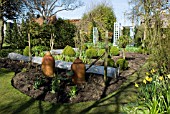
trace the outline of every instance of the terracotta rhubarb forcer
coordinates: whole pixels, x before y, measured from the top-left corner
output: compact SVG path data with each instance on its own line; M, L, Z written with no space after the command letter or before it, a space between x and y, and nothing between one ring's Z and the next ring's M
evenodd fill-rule
M47 52L43 58L42 60L42 64L41 68L44 75L50 77L54 77L55 69L55 61L53 57L50 52Z
M74 76L73 74L72 79L73 83L77 84L81 84L81 83L85 82L85 64L83 63L81 59L77 58L73 63L71 66L71 70L74 72Z

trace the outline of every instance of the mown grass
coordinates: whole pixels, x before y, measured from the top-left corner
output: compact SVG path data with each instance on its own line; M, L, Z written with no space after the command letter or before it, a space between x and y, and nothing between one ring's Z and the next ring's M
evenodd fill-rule
M100 100L96 101L85 102L72 104L53 104L48 102L40 101L33 99L30 97L22 93L16 89L11 85L11 80L14 75L14 72L9 71L5 69L0 69L0 114L51 114L77 114L75 113L82 114L90 114L88 113L98 114L102 113L103 114L111 114L109 113L116 114L118 113L125 114L129 113L125 111L127 103L129 103L135 101L137 97L137 91L135 87L134 86L134 82L139 80L141 78L139 74L140 70L139 72L134 74L127 79L126 83L123 84L120 89L116 91L104 98Z

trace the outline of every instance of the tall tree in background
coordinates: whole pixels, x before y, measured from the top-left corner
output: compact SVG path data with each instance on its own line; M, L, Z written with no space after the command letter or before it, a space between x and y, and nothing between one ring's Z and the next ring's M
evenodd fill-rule
M113 32L114 22L116 22L116 17L115 15L112 7L104 3L102 3L98 5L93 7L93 9L92 9L87 13L83 15L82 22L82 29L90 28L88 29L90 30L83 30L86 31L90 32L92 27L94 26L98 27L99 32L103 35L100 36L103 37L103 41L104 41L105 35L105 31L103 31L103 29L107 29L109 32ZM90 38L90 33L89 36Z
M133 22L136 20L136 24L139 20L141 22L144 28L144 35L142 40L143 44L142 43L143 47L146 47L147 43L146 39L147 40L150 36L151 32L150 29L152 25L152 28L154 24L159 24L154 22L158 21L157 22L159 21L158 18L161 19L162 12L164 12L164 11L169 9L167 4L168 2L168 0L157 0L159 1L151 0L132 0L128 3L131 5L131 10L128 14L130 18L131 18Z
M47 21L48 17L49 17L54 15L61 11L66 10L73 10L83 5L83 3L81 1L77 0L22 0L25 5L29 10L29 12L30 12L34 14L39 14L45 18Z
M162 66L166 67L170 72L170 46L169 44L170 40L169 36L169 32L167 32L170 28L170 23L168 22L170 14L169 5L169 4L168 0L131 0L132 7L132 11L136 13L133 13L133 17L140 17L140 19L142 22L144 27L143 46L143 47L147 49L147 53L151 54L152 58L157 64L157 65L160 69Z
M19 32L18 27L15 19L14 22L14 23L12 28L11 28L9 23L8 22L6 33L7 35L5 37L5 42L9 44L10 44L11 48L14 49L18 49L24 46L24 44L22 43L24 43L21 38Z
M14 19L17 18L17 17L21 11L20 8L21 10L21 2L18 0L0 0L0 49L2 49L3 42L4 38L4 20L10 19Z

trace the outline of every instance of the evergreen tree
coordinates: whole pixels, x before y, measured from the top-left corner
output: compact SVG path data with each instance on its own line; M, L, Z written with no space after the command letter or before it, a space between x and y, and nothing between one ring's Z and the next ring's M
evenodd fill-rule
M21 14L22 4L20 0L0 0L0 49L2 49L2 45L4 40L4 32L3 34L4 27L4 23L5 23L4 19L15 19Z
M12 31L12 33L11 40L12 38L11 45L12 48L17 48L17 50L20 46L19 47L20 43L20 36L18 30L17 24L15 20L13 26Z
M11 30L12 32L10 25L10 23L7 23L6 29L5 33L6 31L5 39L5 43L10 44L11 38L12 34L11 36Z
M18 25L17 24L15 20L12 27L11 28L10 24L7 24L7 29L6 33L5 42L9 44L11 47L11 48L16 49L20 49L25 47L25 41L23 37L22 38L22 34L19 33Z
M28 28L26 23L23 18L22 21L20 29L20 36L23 42L22 44L24 45L22 45L24 49L26 45L27 47L28 43L28 35L27 30ZM21 48L22 48L22 47L21 46Z

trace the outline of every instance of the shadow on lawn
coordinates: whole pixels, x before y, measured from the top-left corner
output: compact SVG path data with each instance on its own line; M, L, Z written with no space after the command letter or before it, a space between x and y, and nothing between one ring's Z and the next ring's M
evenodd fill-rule
M95 110L96 114L100 113L104 113L104 112L108 114L111 113L117 113L115 114L120 113L120 105L125 103L121 102L119 96L121 95L122 91L123 91L127 88L135 84L133 82L131 83L125 87L120 90L120 91L115 94L103 99L97 101L92 104L92 105L85 109L80 112L80 114L84 114L89 112L91 109L99 107L103 107L111 105L115 105L113 107L115 106L115 111L113 112L107 112L106 110L102 111L101 110L97 111L96 112ZM109 103L103 104L102 103L106 102L104 101L109 101ZM114 98L116 99L113 99Z
M12 114L17 114L21 112L32 105L35 101L36 100L32 98L24 104L22 104L19 108L15 110Z
M4 68L0 68L0 75L6 76L4 75L8 73L11 71Z
M101 110L95 110L95 113L92 114L97 114L102 113L111 114L115 113L116 114L123 113L123 114L125 113L126 114L126 112L120 112L122 111L121 109L121 105L126 104L127 104L127 101L123 102L120 100L122 100L120 96L122 95L120 94L125 94L122 92L126 92L129 91L133 93L131 94L136 94L137 91L129 90L128 90L129 88L134 86L134 82L139 81L140 77L140 72L142 71L138 71L137 74L137 78L134 80L130 82L125 86L124 86L117 91L112 94L108 97L102 99L95 102L90 106L86 108L79 112L81 114L85 114L89 112L90 111L95 108L100 107L103 109ZM101 107L105 107L107 106L113 106L113 108L115 108L114 112L110 112L106 110L103 108ZM105 94L105 91L103 91L103 94ZM103 104L103 103L107 101L107 103ZM136 99L131 99L132 101ZM126 99L125 97L124 99Z

